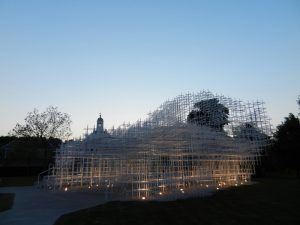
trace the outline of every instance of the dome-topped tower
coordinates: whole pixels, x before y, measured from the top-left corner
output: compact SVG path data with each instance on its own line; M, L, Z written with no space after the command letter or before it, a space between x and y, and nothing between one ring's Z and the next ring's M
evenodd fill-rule
M97 127L96 132L99 133L103 133L104 131L104 121L102 117L101 118L101 114L100 112L99 117L97 120Z

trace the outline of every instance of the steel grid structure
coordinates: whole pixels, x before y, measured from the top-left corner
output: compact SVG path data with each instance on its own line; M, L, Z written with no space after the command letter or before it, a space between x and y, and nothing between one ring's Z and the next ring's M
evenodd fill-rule
M182 94L171 100L165 102L144 120L140 120L133 124L125 124L115 129L103 131L103 118L98 119L100 130L94 130L91 134L87 134L84 139L66 142L57 150L55 164L44 178L41 184L54 190L87 189L108 192L112 198L141 199L167 199L201 195L205 190L220 189L249 182L261 155L263 148L267 145L271 132L270 121L266 114L264 103L260 101L252 102L245 102L220 95L215 95L208 91L195 93ZM198 117L192 117L191 112L201 116L205 115L205 120L197 120ZM221 108L225 109L226 115L222 112Z

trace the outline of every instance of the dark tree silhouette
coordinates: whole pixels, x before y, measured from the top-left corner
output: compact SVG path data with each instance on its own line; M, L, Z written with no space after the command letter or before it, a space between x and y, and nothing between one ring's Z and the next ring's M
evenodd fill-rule
M44 113L43 111L40 114L36 108L33 112L29 112L25 120L25 125L21 125L18 122L13 130L12 135L20 137L28 137L51 138L55 138L64 139L68 138L71 134L70 126L71 122L70 116L68 114L57 111L57 107L49 106Z
M228 122L228 116L229 112L228 108L221 104L220 104L218 99L214 98L213 99L203 100L194 104L195 110L193 110L188 114L187 121L189 123L195 124L201 126L207 126L215 129L220 131L223 130L224 125L229 123Z
M41 167L44 169L48 167L49 163L53 162L55 150L59 147L62 142L60 139L52 138L47 139L38 137L20 137L15 139L6 145L7 150L8 150L7 154L5 158L1 160L3 165L7 167L22 167L26 168L28 174L31 167Z
M16 139L18 138L14 136L0 136L0 147L1 147L15 140Z
M257 141L269 139L268 135L267 135L260 130L256 127L250 122L243 124L235 129L234 132L235 137L242 138L252 141Z
M300 108L300 94L298 97L297 103L299 106Z
M297 171L298 176L300 176L300 123L299 118L295 117L293 114L289 114L289 116L285 118L285 120L282 124L277 127L277 130L274 135L274 144L272 149L270 149L269 154L275 158L275 164L281 169L291 169Z

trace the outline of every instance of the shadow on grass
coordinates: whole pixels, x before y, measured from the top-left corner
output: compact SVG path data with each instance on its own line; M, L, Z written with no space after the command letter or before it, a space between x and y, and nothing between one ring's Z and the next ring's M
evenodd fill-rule
M299 214L300 210L300 179L265 178L256 180L257 184L238 187L225 190L219 191L214 195L206 198L196 198L166 202L111 202L87 209L82 210L61 216L54 225L102 225L106 224L115 225L130 225L134 224L153 225L170 224L174 225L203 224L207 225L212 224L247 224L251 225L270 224L300 224L300 218Z
M11 209L12 208L15 194L9 193L0 193L0 212Z
M0 180L0 187L4 187L21 186L31 186L35 184L33 183L37 180L37 176L25 176L23 177L1 177Z

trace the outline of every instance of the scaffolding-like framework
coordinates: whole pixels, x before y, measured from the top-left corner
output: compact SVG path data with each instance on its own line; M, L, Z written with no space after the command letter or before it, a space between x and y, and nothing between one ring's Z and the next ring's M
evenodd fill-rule
M43 184L50 189L62 190L79 189L88 189L100 191L111 194L114 198L141 199L179 198L200 195L206 190L218 189L250 182L251 175L255 172L255 167L258 163L263 149L268 143L271 132L270 121L266 114L266 110L263 102L257 101L252 103L212 94L206 90L198 93L181 95L164 103L144 120L140 120L133 124L124 124L116 129L112 129L98 136L94 133L88 135L82 140L70 141L66 142L57 150L55 164L45 178ZM195 117L191 117L191 111L207 119L201 122ZM222 106L226 113L222 112Z

